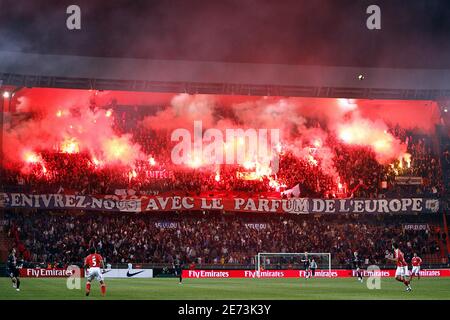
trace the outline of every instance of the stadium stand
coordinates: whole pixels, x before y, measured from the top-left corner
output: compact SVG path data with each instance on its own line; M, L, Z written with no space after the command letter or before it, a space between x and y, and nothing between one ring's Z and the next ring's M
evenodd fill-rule
M256 252L331 252L333 266L346 267L353 252L358 251L365 260L365 264L385 265L390 243L397 240L404 248L407 259L411 259L413 251L419 253L427 265L446 264L446 252L443 239L441 215L429 217L408 216L370 217L362 215L354 215L310 217L281 216L273 215L264 217L246 214L197 213L183 214L169 213L152 215L114 214L53 212L41 211L30 213L9 211L7 217L9 234L14 240L25 260L36 263L61 265L79 264L90 247L96 246L111 264L141 263L154 264L172 264L176 257L200 265L238 265L248 267L254 264L254 260ZM416 231L403 228L408 223L420 223L427 226L425 230Z

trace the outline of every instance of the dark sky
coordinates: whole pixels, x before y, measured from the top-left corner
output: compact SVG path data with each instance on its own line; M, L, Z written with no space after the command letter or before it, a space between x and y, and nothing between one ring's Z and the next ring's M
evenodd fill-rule
M428 0L351 1L345 0L209 0L110 1L76 0L0 0L0 50L93 56L101 56L214 61L298 64L416 68L450 68L450 1ZM77 3L82 9L82 31L70 31L66 29L66 6ZM366 28L366 7L371 4L377 4L381 7L382 30L371 31Z

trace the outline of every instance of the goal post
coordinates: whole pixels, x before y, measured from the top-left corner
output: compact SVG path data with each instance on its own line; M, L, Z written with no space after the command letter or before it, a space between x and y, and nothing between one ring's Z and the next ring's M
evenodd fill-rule
M257 277L259 277L261 271L266 270L286 270L290 269L295 270L304 270L304 261L314 259L317 265L317 271L323 270L328 271L329 278L331 275L331 253L270 253L264 252L262 253L258 253L255 258L255 269L257 272Z

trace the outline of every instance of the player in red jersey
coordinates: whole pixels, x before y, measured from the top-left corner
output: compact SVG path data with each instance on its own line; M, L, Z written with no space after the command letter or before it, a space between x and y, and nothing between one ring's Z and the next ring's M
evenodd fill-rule
M411 261L413 268L412 266L411 280L414 275L416 275L420 280L420 270L422 262L422 259L416 254L418 253L414 253L414 255Z
M101 292L104 297L106 293L106 285L103 278L102 271L105 268L104 263L102 256L98 254L95 248L91 248L90 253L85 259L84 265L87 269L88 277L87 275L86 292L86 296L89 296L91 287L91 282L94 278L100 282L101 288Z
M399 249L398 244L394 243L393 242L392 247L394 250L395 257L394 258L390 258L390 260L396 261L397 269L396 268L395 278L397 281L402 282L404 283L406 287L406 291L411 291L412 289L410 285L410 280L406 280L409 275L408 266L404 258L404 256L403 252Z

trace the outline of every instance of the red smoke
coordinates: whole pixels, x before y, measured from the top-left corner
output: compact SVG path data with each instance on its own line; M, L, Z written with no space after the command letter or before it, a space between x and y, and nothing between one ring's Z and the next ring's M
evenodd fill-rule
M113 129L113 118L109 110L90 108L93 93L88 91L54 90L54 96L47 95L51 89L43 89L43 96L48 98L48 104L41 98L34 100L30 98L34 93L29 96L25 95L18 98L17 114L25 117L19 120L12 120L5 125L4 143L6 164L27 161L26 155L30 152L55 151L69 153L87 152L91 157L104 164L133 166L136 160L145 158L139 145L132 143L130 135L119 135ZM34 90L41 91L41 89L33 89Z
M133 142L131 134L119 134L114 129L114 104L134 106L141 108L156 106L164 108L135 125L150 130L173 130L177 128L192 130L194 120L202 120L204 130L210 128L223 129L232 128L277 129L281 131L282 150L290 150L298 157L320 167L325 173L337 178L334 162L333 145L329 145L329 137L333 136L350 145L368 146L373 149L379 162L386 163L405 156L406 145L388 132L389 126L397 125L409 129L416 128L425 132L431 132L436 122L436 104L428 101L399 101L299 98L224 96L175 94L139 93L104 91L48 89L22 89L14 99L15 104L12 109L18 111L5 124L4 146L6 162L10 164L34 164L43 162L38 153L45 151L56 151L70 153L87 152L95 166L124 165L132 168L137 160L156 161L143 154L141 146Z
M393 159L397 159L405 154L407 146L388 132L388 126L381 121L373 121L357 116L349 121L347 121L337 124L337 136L343 141L348 144L353 145L369 146L373 149L379 162L384 163L388 162Z

